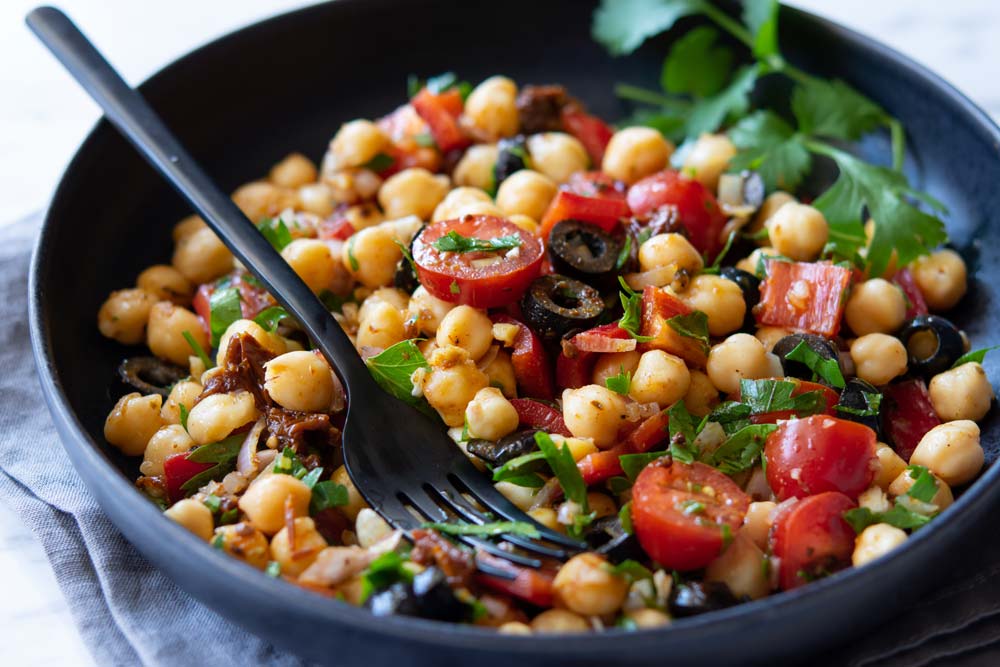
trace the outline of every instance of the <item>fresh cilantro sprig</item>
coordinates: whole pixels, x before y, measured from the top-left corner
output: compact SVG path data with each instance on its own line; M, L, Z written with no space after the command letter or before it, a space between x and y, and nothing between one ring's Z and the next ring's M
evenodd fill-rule
M517 535L535 539L541 535L536 527L530 523L517 521L500 521L483 524L455 523L425 523L422 527L433 529L446 534L460 536L491 537L506 534Z
M668 409L668 430L670 442L669 451L673 459L686 463L692 463L697 456L697 450L694 441L704 424L696 424L683 401L678 401Z
M651 336L641 336L642 320L642 294L635 291L630 287L623 277L619 276L619 280L622 290L619 294L623 310L623 314L619 321L619 326L628 333L631 337L640 342L647 342L653 340Z
M453 230L430 243L438 252L455 252L459 253L472 252L493 252L513 249L522 245L522 239L516 234L488 239L482 239L464 236Z
M732 435L716 450L712 454L709 462L725 474L734 474L748 469L755 465L760 459L764 444L771 433L779 427L773 424L750 424L737 431Z

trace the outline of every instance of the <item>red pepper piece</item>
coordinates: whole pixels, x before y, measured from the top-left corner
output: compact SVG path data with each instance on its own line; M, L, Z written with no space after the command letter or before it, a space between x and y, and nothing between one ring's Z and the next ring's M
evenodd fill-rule
M526 396L552 401L554 394L551 363L539 337L523 323L507 315L498 313L490 317L494 323L514 324L520 328L514 340L511 360L518 386Z
M541 402L524 398L509 399L516 411L521 425L545 431L551 434L558 434L567 437L572 437L566 425L562 415L559 411Z
M825 262L808 263L766 260L767 274L760 287L761 299L755 311L758 323L817 334L829 338L836 337L841 324L845 302L845 295L852 278L851 270Z
M890 443L902 459L908 461L922 438L929 430L941 424L930 400L926 385L923 380L915 379L884 387L884 394L887 401L883 423Z

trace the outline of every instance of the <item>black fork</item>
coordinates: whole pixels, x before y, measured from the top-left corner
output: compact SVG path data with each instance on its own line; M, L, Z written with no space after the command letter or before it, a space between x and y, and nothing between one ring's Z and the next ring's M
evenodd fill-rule
M349 475L368 503L394 527L410 532L427 522L442 522L457 519L478 525L500 518L533 524L547 543L505 533L501 539L533 555L514 552L486 539L465 535L457 538L473 547L531 568L542 565L538 557L564 559L587 546L537 523L500 494L446 434L440 424L380 390L346 334L324 306L238 208L213 182L180 144L138 92L132 90L65 14L54 8L41 6L27 15L27 24L101 107L108 119L196 210L246 268L255 275L301 325L334 368L348 395L348 412L343 438L344 457ZM504 572L480 563L481 569L504 577Z

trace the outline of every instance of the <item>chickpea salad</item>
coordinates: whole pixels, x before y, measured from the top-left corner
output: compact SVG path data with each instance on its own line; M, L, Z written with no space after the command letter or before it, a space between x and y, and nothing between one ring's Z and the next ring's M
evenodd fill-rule
M530 569L464 546L455 536L539 535L533 522L435 523L403 535L367 506L342 465L341 440L346 396L333 371L295 322L196 215L175 225L172 261L143 270L134 286L111 293L97 314L100 333L124 345L145 345L152 355L128 357L117 370L130 389L113 406L103 429L108 443L141 460L137 486L172 519L222 552L287 582L370 610L492 627L513 634L647 628L789 590L886 555L942 512L985 465L978 425L992 407L993 389L981 364L988 349L972 350L965 334L946 317L967 292L968 267L946 243L942 204L910 186L901 171L906 135L896 119L844 82L816 78L784 62L778 44L777 3L749 1L737 19L706 3L662 0L677 17L698 12L708 20L676 39L666 56L660 90L621 85L615 90L634 114L614 127L558 84L521 84L496 75L473 86L451 73L410 81L407 98L381 118L346 121L334 134L319 165L297 152L279 160L265 177L238 188L232 199L337 318L382 389L433 417L498 490L538 523L582 540L590 551ZM649 22L636 3L605 1L594 14L594 37L614 55L626 54L674 21ZM754 106L751 92L763 77L785 77L791 84L791 114ZM842 146L878 130L892 138L891 165L868 164ZM817 160L837 166L837 181L818 191L801 185Z

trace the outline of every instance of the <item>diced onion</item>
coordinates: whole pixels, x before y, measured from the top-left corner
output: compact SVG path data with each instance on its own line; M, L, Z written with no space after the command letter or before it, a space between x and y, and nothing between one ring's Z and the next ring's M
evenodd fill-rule
M241 446L237 459L237 471L245 476L250 476L257 472L258 461L256 453L258 443L265 426L265 420L261 416L248 433Z

